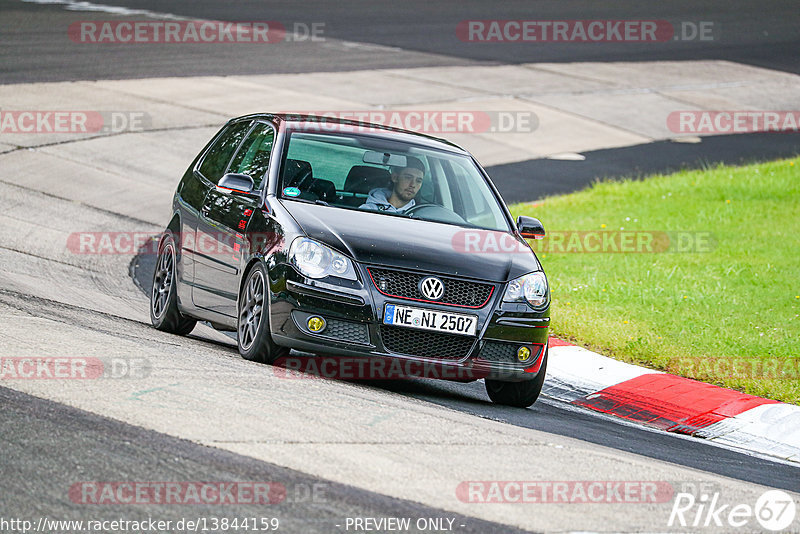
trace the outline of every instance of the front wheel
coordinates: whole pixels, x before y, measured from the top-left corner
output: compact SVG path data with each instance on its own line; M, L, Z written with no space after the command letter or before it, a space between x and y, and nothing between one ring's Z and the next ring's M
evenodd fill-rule
M151 322L156 329L179 335L186 335L193 330L196 324L196 320L190 317L184 316L180 311L177 304L176 249L175 241L171 232L167 232L160 244L152 286L150 302L150 314Z
M264 266L260 262L249 271L239 299L237 326L237 342L240 355L247 360L263 363L272 363L280 357L288 354L290 349L276 345L271 337L269 321L268 291L267 282L268 278Z
M493 402L499 404L516 407L526 408L534 404L539 397L545 378L548 352L546 351L538 374L535 379L519 382L506 382L485 378L485 386L488 395Z

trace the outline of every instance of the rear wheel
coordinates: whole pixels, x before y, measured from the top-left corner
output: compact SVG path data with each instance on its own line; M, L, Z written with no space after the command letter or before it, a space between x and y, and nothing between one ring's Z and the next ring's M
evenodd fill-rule
M240 354L244 359L265 363L271 363L280 357L288 354L289 349L275 344L270 334L267 277L266 270L262 264L258 263L249 271L239 299L239 307L237 323L237 341Z
M179 310L177 302L176 249L174 238L171 232L167 232L160 244L153 280L150 302L150 314L151 322L156 329L167 332L180 335L186 335L192 331L196 324L196 320L190 317L184 316Z
M493 402L499 404L517 407L526 408L534 404L539 397L544 381L546 372L547 358L548 354L545 352L540 370L535 379L519 382L506 382L489 379L485 379L485 386L488 395Z

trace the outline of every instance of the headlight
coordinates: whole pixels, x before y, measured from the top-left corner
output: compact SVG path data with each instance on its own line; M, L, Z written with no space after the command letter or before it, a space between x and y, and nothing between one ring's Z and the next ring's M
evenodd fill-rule
M542 308L548 304L549 300L549 289L547 280L543 271L537 271L512 280L509 284L503 298L503 302L526 302L534 308Z
M301 237L294 240L289 251L289 261L299 272L308 277L317 279L331 276L353 280L357 280L354 267L350 260L327 246L306 237Z

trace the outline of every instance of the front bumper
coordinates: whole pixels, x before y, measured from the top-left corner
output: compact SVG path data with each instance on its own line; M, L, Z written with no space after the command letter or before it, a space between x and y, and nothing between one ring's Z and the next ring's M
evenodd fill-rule
M479 308L471 308L419 302L387 295L378 290L370 278L362 276L361 282L332 283L304 278L288 265L281 265L282 273L272 280L271 323L273 339L278 344L299 350L351 358L391 358L402 363L398 366L409 375L463 381L487 378L511 381L530 380L536 378L547 350L550 309L535 313L525 305L500 302L506 285L497 283L488 302ZM383 310L386 303L427 308L454 313L477 315L478 327L477 336L464 336L382 324ZM323 330L315 333L309 330L307 323L310 316L321 316L327 325ZM520 347L527 347L532 355L524 362L518 361L517 352Z

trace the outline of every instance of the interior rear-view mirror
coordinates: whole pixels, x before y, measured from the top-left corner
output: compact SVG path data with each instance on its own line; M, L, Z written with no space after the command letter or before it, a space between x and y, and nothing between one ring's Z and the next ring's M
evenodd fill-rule
M407 159L405 155L392 154L387 152L367 151L363 157L363 162L376 165L386 165L394 167L406 167Z

